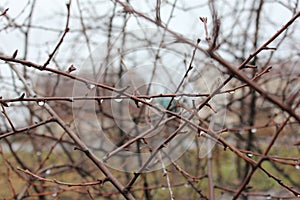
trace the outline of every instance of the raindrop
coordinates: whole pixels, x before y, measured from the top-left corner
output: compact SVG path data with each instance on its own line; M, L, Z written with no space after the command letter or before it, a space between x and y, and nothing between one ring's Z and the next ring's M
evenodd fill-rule
M152 102L153 99L151 98L144 100L149 103Z
M300 170L300 165L296 165L295 168L298 170Z
M102 98L100 101L101 105L102 104L104 100Z
M114 101L118 102L118 103L122 101L124 99L120 98L115 98Z
M51 170L49 169L47 170L46 171L45 173L48 175L51 174Z
M189 131L179 131L178 134L185 134Z
M140 102L136 103L138 104L138 107L142 106L142 103Z
M177 96L173 98L175 99L174 100L178 101L179 99L180 101L181 96Z
M38 101L37 104L42 107L43 106L45 105L45 102L43 101Z
M249 153L246 155L249 157L253 157L253 154Z
M91 90L96 87L94 84L87 84L87 88Z
M256 133L258 131L256 130L258 129L254 128L252 130L251 128L251 133Z
M230 91L229 94L234 94L235 93L234 89L233 91Z

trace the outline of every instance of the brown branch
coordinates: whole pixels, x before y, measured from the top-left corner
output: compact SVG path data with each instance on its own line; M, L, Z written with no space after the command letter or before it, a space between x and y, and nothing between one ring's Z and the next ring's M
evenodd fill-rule
M11 166L6 159L1 145L0 146L0 151L1 157L5 167L6 171L6 176L8 183L10 189L11 189L13 196L16 196L16 193L13 182L11 175L11 171L10 168Z
M31 172L27 169L25 170L18 167L17 168L18 170L37 179L41 181L56 183L56 184L63 185L70 187L78 186L82 186L87 187L85 186L101 185L108 181L109 180L105 178L105 179L94 181L82 183L77 183L63 182L56 179L50 179L44 178L38 175Z
M71 139L75 142L79 149L81 149L85 154L109 180L115 187L124 197L125 198L131 200L135 199L132 195L132 194L125 190L124 186L119 182L101 160L92 152L89 149L86 145L77 135L60 117L46 102L43 107L56 121L64 131L68 134ZM20 80L26 88L28 92L29 92L31 96L35 96L36 95L34 91L26 84L26 81L15 68L16 67L12 66L11 67L15 72Z
M246 75L242 73L237 69L233 66L224 60L224 59L212 52L208 52L212 58L219 62L221 64L225 67L233 74L242 81L246 83L252 88L256 91L262 96L266 99L267 99L271 102L279 107L284 111L285 111L295 118L299 123L300 121L300 116L295 113L293 109L276 98L272 96L265 91L255 82L251 81ZM298 14L299 14L300 17L300 11Z
M32 129L34 129L38 127L46 124L52 122L56 121L55 120L54 118L50 118L46 120L45 120L29 126L27 127L22 128L13 130L13 131L5 133L6 134L1 134L0 136L0 140L9 136L24 132L26 132Z
M69 0L69 3L66 4L67 10L67 18L66 22L65 29L59 41L52 52L50 53L48 58L41 68L44 69L45 69L50 62L53 57L58 50L60 46L61 46L63 42L65 37L69 30L70 13L70 9L72 0Z
M214 53L212 49L205 50L199 47L197 47L199 50L205 53L208 53L211 57L217 61L229 70L232 74L236 76L241 80L246 83L252 88L255 90L271 102L278 106L283 110L290 114L292 116L299 122L300 122L300 116L299 116L288 106L282 103L282 102L268 94L257 84L250 80L247 76L240 72L239 73L239 69L242 69L249 61L263 50L283 32L300 16L300 12L298 12L280 29L268 40L260 47L253 53L240 65L238 69L237 69L222 58L216 54ZM114 0L117 2L125 8L130 9L130 11L147 20L153 23L155 23L156 22L152 19L146 16L142 13L130 7L125 3L124 3L119 0ZM188 44L195 47L195 44L178 34L173 31L162 25L159 26L163 28L167 31L172 34L180 41Z
M242 184L238 190L235 194L233 198L233 199L237 199L249 182L255 171L259 168L264 172L270 177L274 179L276 181L282 186L293 193L296 196L300 195L300 192L297 191L292 188L293 187L288 186L285 184L279 179L274 176L269 172L264 169L263 169L261 165L264 160L265 162L266 157L277 138L283 129L286 125L290 118L289 116L281 125L274 135L273 136L273 137L265 151L263 155L255 165L252 165L252 169L247 175Z
M0 17L3 16L5 16L7 13L9 9L10 8L6 8L0 15Z
M2 111L1 111L3 115L4 115L7 120L13 131L17 131L16 130L12 121L8 115L7 114L3 104L1 104Z
M157 24L161 24L162 21L161 20L160 11L161 13L161 0L156 0L156 9L155 7L156 13L156 20Z
M273 199L295 199L295 196L283 196L267 194L263 193L251 192L242 192L242 196L247 197L252 197L250 196L257 197L266 197L271 199L275 198ZM231 193L236 193L236 190L230 189L225 187L219 186L216 185L215 188L217 188L217 189Z

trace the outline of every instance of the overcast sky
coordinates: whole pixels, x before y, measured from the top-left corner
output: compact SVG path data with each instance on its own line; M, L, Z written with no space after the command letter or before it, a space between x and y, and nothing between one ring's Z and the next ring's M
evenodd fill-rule
M182 8L194 8L187 11L176 9L173 18L169 26L171 29L183 34L193 40L197 37L204 38L204 31L202 25L199 20L199 16L210 17L210 12L208 6L200 1L181 0L176 4ZM49 27L54 29L63 30L65 21L65 18L61 15L66 13L66 8L65 3L68 1L56 0L38 0L36 3L33 15L33 20L32 25L44 27ZM0 18L0 51L10 55L15 49L19 49L21 55L24 41L23 36L17 31L10 29L3 31L1 28L3 28L5 19ZM264 5L265 13L270 16L269 19L273 22L261 22L268 24L275 23L275 26L271 26L267 28L266 36L268 36L274 32L291 17L291 12L287 9L277 3L267 3ZM45 44L54 42L58 38L58 33L53 33L39 29L34 29L31 33L30 44L35 45L42 45L35 50L28 53L30 53L29 57L36 59L38 58L40 54L45 56L49 46ZM30 9L31 2L28 7L28 1L22 0L1 0L0 5L1 10L9 8L8 15L12 18L16 18L16 23L23 23ZM91 15L105 13L107 10L112 9L112 3L109 1L99 1L92 0L88 1L80 1L83 7L88 4L93 6L86 7L86 11ZM153 12L156 1L146 1L135 0L130 1L134 8L150 14L155 19L155 12ZM172 8L171 5L167 5L162 1L161 17L164 22L166 21ZM230 13L233 6L229 3L235 4L235 0L232 0L221 6L220 12L225 13ZM78 8L75 0L72 4L71 14L78 15ZM134 29L137 28L134 19L129 22L128 28ZM80 28L80 24L75 23L71 19L71 28ZM143 26L151 26L148 22ZM101 21L95 21L95 23L99 23L101 26ZM117 11L121 11L119 6Z
M28 59L37 63L43 63L59 39L64 28L66 19L66 1L60 0L37 0L34 9L32 21L33 27L30 32L29 41ZM209 8L207 4L200 1L184 0L180 0L177 5L181 9L176 9L169 28L177 32L194 41L198 38L205 40L205 33L199 17L208 17L209 23L211 22ZM82 34L80 35L74 30L80 30L81 28L78 18L72 18L70 22L70 32L66 38L61 48L57 58L62 60L62 64L68 65L72 63L79 66L87 57L89 53L85 44ZM261 34L262 40L268 38L278 30L284 24L291 18L292 13L279 3L267 3L263 7L263 16L266 20L262 22L264 28ZM8 24L13 24L13 22L9 22L2 16L0 19L0 52L6 55L12 55L15 50L19 49L18 58L22 58L24 54L24 35L17 29L13 27L2 29ZM106 14L112 12L112 2L107 0L99 1L92 0L88 1L81 1L79 3L84 14L87 25L93 26L106 27L109 16ZM9 7L7 14L17 25L21 25L25 23L33 1L19 0L0 0L0 12ZM155 5L156 1L152 0L145 1L139 0L132 0L131 3L133 7L147 14L154 19L155 17ZM141 27L155 27L154 25L132 15L129 21L127 29L135 30ZM92 51L105 41L105 36L99 28L99 32L94 32L89 35L92 42ZM224 17L235 12L231 9L241 0L231 0L221 5L219 12ZM166 22L173 6L162 1L161 13L162 21ZM6 77L11 75L10 71L1 62L0 77ZM78 4L73 0L71 11L71 16L78 16ZM1 95L6 97L10 96L15 98L16 94L9 93L10 88L2 88ZM221 20L224 31L231 31L225 29L231 22ZM122 16L122 8L118 5L116 15ZM298 30L299 34L293 34L300 36L300 27ZM102 16L97 18L93 19L94 16ZM282 54L287 53L285 48ZM254 0L248 0L249 4ZM122 19L120 17L115 20ZM247 20L246 18L240 20Z

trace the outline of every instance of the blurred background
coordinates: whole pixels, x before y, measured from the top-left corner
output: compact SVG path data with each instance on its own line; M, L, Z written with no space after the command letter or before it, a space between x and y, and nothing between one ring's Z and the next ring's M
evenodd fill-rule
M134 0L123 1L127 7L116 1L91 0L87 1L33 1L1 0L0 6L0 91L2 110L0 117L1 157L0 172L2 176L0 196L6 199L121 199L123 194L109 183L69 186L63 183L85 183L107 178L82 152L73 150L78 146L63 126L69 127L78 137L108 168L118 181L129 188L135 199L225 199L229 198L250 199L291 199L300 194L299 178L300 160L299 156L300 130L299 121L266 98L266 94L275 98L299 116L300 91L299 45L299 19L296 20L258 54L254 52L288 22L295 14L299 14L299 2L295 0L284 1L276 0L265 1L235 0L204 1ZM254 55L240 71L265 91L262 95L246 84L211 57L206 50L215 41L214 52L237 69L249 56ZM62 126L49 110L49 106L66 123ZM27 169L40 178L25 173L17 168ZM136 172L145 165L140 176L135 180ZM48 69L37 69L46 63L49 58ZM256 168L247 158L260 163ZM34 63L30 68L24 61ZM206 24L199 17L208 18Z

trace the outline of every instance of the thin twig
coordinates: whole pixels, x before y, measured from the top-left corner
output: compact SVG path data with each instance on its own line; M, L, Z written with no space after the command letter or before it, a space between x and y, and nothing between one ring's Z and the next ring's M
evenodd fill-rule
M58 50L60 46L61 46L63 42L65 37L69 30L70 13L70 9L72 0L69 0L69 3L66 4L67 10L67 16L65 28L63 33L59 41L51 53L50 53L48 58L41 68L44 69L45 69L50 62L53 57Z
M93 181L82 183L77 183L63 182L56 179L50 179L44 178L35 174L31 172L27 169L25 170L18 167L17 168L18 170L35 178L41 181L50 182L61 185L64 185L70 187L78 186L82 186L87 187L85 186L101 185L108 181L107 179Z

